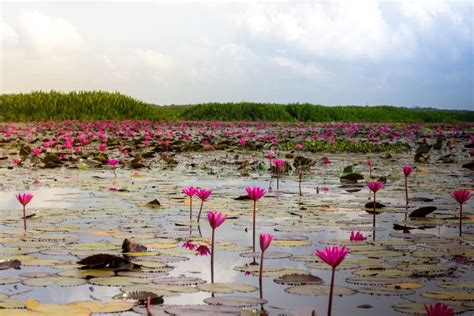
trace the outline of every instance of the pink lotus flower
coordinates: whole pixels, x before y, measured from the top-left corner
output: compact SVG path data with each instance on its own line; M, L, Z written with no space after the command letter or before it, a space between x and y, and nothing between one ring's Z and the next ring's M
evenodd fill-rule
M42 153L42 149L40 148L33 148L32 151L36 156L38 156Z
M23 194L16 194L16 197L18 201L19 201L21 205L25 206L32 200L33 196L33 195L29 193L25 193Z
M208 220L210 225L212 229L211 248L211 283L214 283L214 261L215 247L214 249L215 241L215 231L226 219L226 215L222 213L219 213L210 211L209 213L208 211Z
M328 316L331 316L332 308L332 301L335 277L335 272L336 268L344 259L348 252L348 250L345 246L341 247L335 245L331 247L326 246L323 251L316 250L316 255L327 264L331 266L332 268L331 281L329 297L328 312Z
M327 157L323 157L322 160L323 164L326 165L331 163L331 162Z
M446 305L440 303L436 303L434 306L426 304L424 306L427 313L427 316L453 316L454 314L454 309L450 308Z
M452 192L451 193L452 197L460 204L464 204L465 203L469 200L471 196L471 192L468 190L463 189L459 190L456 190Z
M356 232L355 234L352 230L350 237L350 241L363 241L367 239L367 238L363 236L361 232Z
M272 241L273 236L271 234L265 233L261 233L260 236L260 248L262 252L262 256L263 258L263 253L270 245Z
M260 187L246 187L246 191L249 198L254 201L257 201L264 196L266 192L264 188Z
M205 201L209 198L212 193L212 191L210 190L198 188L197 190L196 188L196 194L201 201L200 208L197 221L199 224L200 220L201 214L203 207L204 201Z
M186 241L182 246L183 248L191 250L195 250L197 247L198 246L190 241Z
M24 193L22 194L16 194L16 197L17 199L23 207L23 218L24 228L25 232L27 230L26 221L26 205L29 204L33 197L33 195L29 193Z
M212 190L210 190L198 188L196 191L196 195L199 196L197 197L203 201L205 201L209 198L212 193Z
M211 251L210 250L207 246L203 245L200 245L200 246L196 248L196 255L202 256L206 256L210 254L212 255Z
M273 163L277 169L281 169L285 164L285 160L278 159L274 159L273 162Z
M383 182L375 181L371 181L373 182L368 182L368 186L371 191L375 193L382 189L384 185Z
M303 145L301 144L296 144L295 148L297 151L301 151L303 149Z
M108 163L111 167L115 167L119 164L119 160L115 159L111 158L113 159L108 159Z
M266 155L266 158L270 159L270 160L274 158L274 154L272 152L268 152Z
M187 196L191 198L195 195L196 195L197 191L197 189L195 187L191 186L190 187L186 187L182 189L182 193L186 194Z
M15 164L16 166L20 166L22 163L23 162L19 159L14 159L12 160L13 164Z
M452 197L459 203L460 207L460 215L459 232L459 236L462 237L462 221L463 217L462 208L463 204L467 202L470 198L471 194L469 190L462 189L460 190L456 190L452 192L451 193Z
M107 148L108 147L104 144L102 144L98 146L99 151L103 151L102 152L106 150Z
M406 164L403 168L403 172L405 176L406 177L407 177L412 173L413 169L413 167L412 166L407 164L407 166Z
M372 167L372 161L370 160L368 160L367 163L369 167Z
M219 213L211 211L209 212L208 213L208 220L210 225L212 229L215 229L219 227L226 219L226 215L222 213Z
M344 259L348 252L348 250L345 246L339 247L338 245L334 245L333 247L326 246L323 251L317 250L316 251L316 255L327 264L331 266L332 268L336 268Z
M239 141L240 145L243 146L246 144L246 140L244 138L240 138Z
M276 168L277 182L277 190L279 189L280 171L284 166L285 165L285 161L280 159L274 159L273 162Z

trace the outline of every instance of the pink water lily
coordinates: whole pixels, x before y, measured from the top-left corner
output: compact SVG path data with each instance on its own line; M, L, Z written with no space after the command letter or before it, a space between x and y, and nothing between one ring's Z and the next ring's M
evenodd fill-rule
M253 200L253 248L252 248L254 253L255 251L255 246L256 240L255 242L256 230L256 203L259 199L263 197L266 192L264 188L258 187L248 187L247 186L246 191L250 199Z
M197 191L197 190L195 187L191 186L190 187L186 187L182 189L182 193L186 194L190 199L190 222L192 222L192 209L193 203L192 205L193 200L193 196L196 195Z
M260 236L260 248L262 253L267 250L270 245L272 241L273 237L271 234L265 233L261 233Z
M264 188L260 187L246 187L246 191L249 198L254 201L256 202L257 201L260 199L265 195L266 191Z
M405 191L406 205L406 209L405 218L407 217L408 211L409 198L408 197L408 176L412 173L413 169L413 167L407 164L408 165L404 165L403 170L405 182Z
M212 254L209 248L205 245L201 245L196 248L196 255L202 256L206 256L210 254L212 255Z
M327 246L321 251L316 249L316 255L323 261L332 267L331 283L330 288L329 298L328 311L328 316L331 316L332 308L332 299L334 286L335 274L336 267L342 262L348 253L348 249L344 246L341 247L337 245L331 247Z
M469 200L471 196L471 192L469 190L461 189L460 190L456 190L452 192L451 193L452 197L459 203L460 207L460 213L459 232L459 236L462 237L462 221L463 213L462 215L463 210L462 208L465 203Z
M367 162L369 169L369 177L372 177L372 166L373 164L372 160L368 160Z
M212 193L212 190L210 190L198 188L196 191L196 194L201 201L200 208L197 221L199 224L200 220L201 214L203 207L204 202L209 198Z
M382 189L384 185L383 182L375 181L371 181L373 182L368 182L368 186L371 191L375 193Z
M191 241L187 240L189 241L187 241L181 246L184 248L190 250L195 250L198 246Z
M273 237L271 234L265 233L261 233L260 236L260 245L261 253L260 257L259 276L259 282L260 290L262 287L263 267L264 253L267 250L270 245L272 241Z
M297 151L301 151L303 149L303 145L301 144L296 144L295 148Z
M446 305L441 303L436 303L433 307L433 305L424 304L425 309L427 314L425 315L430 316L453 316L454 314L454 309L453 309Z
M25 232L27 230L26 221L26 205L29 204L33 197L33 194L27 193L19 193L21 194L16 194L16 197L19 202L23 207L23 218L24 228Z
M363 241L367 239L366 236L365 238L361 232L356 232L355 234L352 230L350 237L350 241Z
M38 156L42 153L42 149L40 148L33 148L32 151L36 156Z
M115 177L117 177L116 170L115 170L117 167L119 163L119 160L112 158L113 159L108 159L108 165L111 167Z
M210 225L212 229L211 248L211 283L214 283L214 258L215 250L214 246L215 242L215 230L225 221L227 216L224 214L210 211L209 213L208 211L208 220Z
M277 191L279 188L279 183L281 170L284 166L285 165L285 161L280 159L274 159L273 162L276 168L277 182Z
M406 177L407 177L412 173L413 169L413 167L412 166L407 164L408 165L404 165L403 168L403 172L405 176Z
M368 185L369 189L374 193L373 208L373 239L375 242L375 237L376 217L376 192L378 192L384 186L383 182L375 181L371 182L369 182Z

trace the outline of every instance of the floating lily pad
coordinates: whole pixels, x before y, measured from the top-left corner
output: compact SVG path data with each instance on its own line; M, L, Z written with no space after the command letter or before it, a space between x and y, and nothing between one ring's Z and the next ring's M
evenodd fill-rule
M295 286L296 285L317 284L323 284L324 282L321 278L308 274L289 274L287 275L282 276L279 278L274 280L275 283L279 284Z
M285 289L285 292L292 294L307 296L317 296L323 294L329 294L330 286L326 285L301 285L299 286L290 287ZM335 286L333 294L337 296L343 296L352 295L356 293L356 291L350 288L344 287Z
M202 291L218 293L223 293L242 292L244 293L249 292L253 292L259 289L255 287L250 285L245 284L229 283L208 283L206 284L202 284L197 286L198 289Z
M240 309L236 307L215 305L187 305L183 306L174 306L164 307L165 313L173 315L193 315L212 316L216 316L241 315Z
M88 310L93 313L115 313L124 312L130 310L134 307L134 303L122 301L113 301L105 303L98 301L81 301L77 302L73 302L66 305L71 306L83 308Z
M145 278L141 278L125 277L115 276L117 277L99 277L90 279L89 281L91 284L103 286L125 286L137 284L145 284L150 283L150 280Z
M223 296L219 297L212 297L204 299L204 302L211 305L233 306L236 307L247 307L265 304L268 302L264 299L260 299L255 297L233 296Z
M177 285L181 285L185 286L190 285L194 285L206 283L206 281L199 278L187 277L161 277L163 278L158 278L153 280L154 285L155 284L162 284Z
M430 292L425 292L421 294L424 297L436 300L458 301L474 301L474 292L458 291L428 291Z
M77 286L82 285L87 283L87 280L79 278L71 277L66 277L58 276L56 277L52 277L34 278L23 280L22 283L29 286L44 287L55 285L66 287L73 286Z
M393 287L377 287L375 288L358 288L357 291L364 294L373 295L387 296L391 296L395 295L396 296L411 295L415 293L413 290Z

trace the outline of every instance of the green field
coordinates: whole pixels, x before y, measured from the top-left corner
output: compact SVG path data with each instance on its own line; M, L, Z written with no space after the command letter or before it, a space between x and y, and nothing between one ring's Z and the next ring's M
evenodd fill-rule
M408 122L445 123L474 122L474 111L460 110L442 110L430 108L409 108L389 106L327 106L304 103L283 104L243 102L237 103L213 103L185 105L160 106L143 102L117 92L113 93L98 91L84 91L65 93L51 91L0 95L0 121L27 121L68 120L72 119L83 120L112 119L187 120L251 121L273 121L292 122L296 121L317 122Z

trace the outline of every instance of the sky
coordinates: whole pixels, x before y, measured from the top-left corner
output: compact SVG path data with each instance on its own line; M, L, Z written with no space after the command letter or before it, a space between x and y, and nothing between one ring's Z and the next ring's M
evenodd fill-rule
M302 102L330 105L376 105L383 104L413 107L433 107L449 109L474 109L474 2L466 0L388 0L260 1L241 2L217 1L52 1L1 1L0 93L25 92L36 90L95 90L118 91L144 101L159 104L184 104L206 102L232 102L245 101L285 103Z

